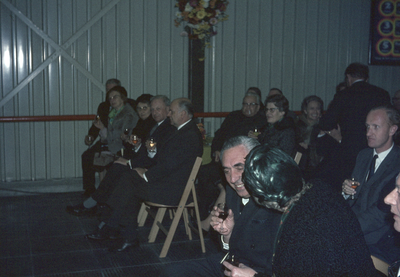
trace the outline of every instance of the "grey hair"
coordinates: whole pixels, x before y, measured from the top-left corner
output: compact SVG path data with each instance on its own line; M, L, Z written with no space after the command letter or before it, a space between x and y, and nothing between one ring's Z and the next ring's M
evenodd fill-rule
M163 95L155 95L157 96L153 96L150 100L151 103L153 100L157 100L158 99L162 100L167 107L169 107L171 103L170 99L167 96Z
M224 143L220 152L220 156L222 159L223 155L224 151L225 151L231 148L241 145L243 145L248 151L249 152L254 148L261 144L256 139L245 136L236 136L238 137L233 137L229 139Z
M259 95L255 92L251 91L247 91L245 94L244 98L248 96L251 96L256 97L257 104L260 104L261 99L260 96L261 95Z
M189 99L185 98L180 98L182 99L178 99L178 104L180 112L181 111L185 111L189 117L189 118L193 118L194 114L194 107L192 103Z

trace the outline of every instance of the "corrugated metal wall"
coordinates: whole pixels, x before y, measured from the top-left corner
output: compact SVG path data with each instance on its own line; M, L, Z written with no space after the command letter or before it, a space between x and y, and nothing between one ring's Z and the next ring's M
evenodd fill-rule
M133 99L143 93L165 94L173 98L187 96L187 84L188 46L187 39L179 36L183 27L175 28L173 22L176 9L172 0L0 0L0 62L0 116L94 114L98 105L104 98L103 84L109 78L115 77L120 79ZM213 48L206 50L205 111L230 111L240 108L243 94L248 86L259 86L265 97L270 87L280 87L291 103L291 109L298 111L302 98L313 93L321 96L326 103L332 99L336 84L343 80L344 69L352 61L368 62L368 51L370 1L361 0L231 0L227 10L230 19L217 27L218 34L212 41ZM89 127L89 122L41 122L37 123L0 123L0 180L22 180L81 177L80 155L87 148L82 141ZM392 93L400 87L400 67L371 66L371 83L381 86ZM221 120L206 119L206 129L211 134L218 128Z

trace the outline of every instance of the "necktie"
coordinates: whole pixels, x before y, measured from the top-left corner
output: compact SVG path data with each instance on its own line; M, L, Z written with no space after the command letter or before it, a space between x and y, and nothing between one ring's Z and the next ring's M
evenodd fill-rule
M375 164L376 160L378 157L378 155L374 155L374 156L371 162L368 176L367 181L370 179L371 179L375 172Z
M155 126L154 125L149 134L149 136L153 136L152 135L159 125L156 123Z

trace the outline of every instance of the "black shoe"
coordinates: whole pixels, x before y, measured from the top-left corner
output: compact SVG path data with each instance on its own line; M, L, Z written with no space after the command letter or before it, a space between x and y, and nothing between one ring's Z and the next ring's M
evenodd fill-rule
M86 208L82 203L74 206L68 206L66 207L66 211L70 214L76 216L88 216L95 215L97 210L97 206L95 206L91 208Z
M101 229L98 228L94 233L85 235L85 238L92 240L95 240L100 241L109 239L109 237L107 233L104 229L104 227Z
M129 241L125 239L119 242L113 246L109 248L109 251L112 252L122 252L139 247L139 241L140 240L136 239L132 241Z
M101 229L99 228L94 232L92 234L88 234L85 236L87 239L96 240L106 240L108 239L115 240L119 238L120 232L118 229L107 226L109 225L104 225Z

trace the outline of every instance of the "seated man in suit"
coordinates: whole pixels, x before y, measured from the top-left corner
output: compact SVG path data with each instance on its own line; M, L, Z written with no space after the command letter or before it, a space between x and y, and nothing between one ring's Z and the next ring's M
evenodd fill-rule
M96 213L97 209L97 203L105 203L115 187L119 179L124 172L131 170L131 168L140 166L143 167L148 168L155 164L156 158L153 153L148 153L149 143L146 147L139 142L135 147L137 153L129 160L122 158L117 159L112 166L108 169L107 173L94 194L82 203L74 206L67 206L67 212L75 216L92 215ZM162 148L168 136L177 129L173 126L172 126L168 117L170 102L169 98L163 95L156 95L151 100L150 106L152 116L157 123L150 132L147 137L153 137L157 148ZM153 155L150 159L149 155Z
M366 120L367 132L366 134L369 148L362 150L358 155L352 175L353 180L347 178L343 183L342 188L343 194L359 221L367 244L372 254L384 260L389 263L393 262L392 258L386 255L385 252L378 251L386 238L392 224L387 219L390 214L390 208L384 204L384 198L394 187L396 177L399 172L400 156L400 148L393 143L393 137L397 131L400 118L398 112L392 107L381 106L373 109L368 113Z
M330 156L331 160L325 160L324 167L319 169L316 177L324 180L332 185L340 192L342 183L344 179L348 178L355 166L357 156L360 151L368 146L365 137L365 119L368 113L371 109L379 106L390 105L390 97L388 92L378 87L368 83L369 75L369 69L367 65L356 63L352 63L345 69L345 77L348 87L345 89L335 94L326 112L321 118L318 125L319 129L324 131L331 132L339 126L342 138L340 143L335 149L335 155Z
M273 246L281 218L281 213L261 206L258 206L250 196L243 184L242 179L242 173L244 168L245 158L251 149L259 145L258 141L252 138L245 136L239 136L227 140L221 150L221 159L226 179L229 184L226 189L226 197L225 201L229 209L228 217L224 220L218 217L219 213L216 206L211 213L212 216L210 224L221 236L221 241L224 252L209 255L206 260L187 262L172 265L167 268L163 276L172 276L176 277L183 276L222 276L224 270L220 263L227 251L242 263L248 266L250 271L263 272L270 275L272 274L272 266L271 262L273 250Z
M123 240L111 247L109 251L123 251L129 248L133 248L139 245L137 229L137 219L140 208L143 201L149 201L169 205L177 205L182 195L185 186L190 174L196 158L202 156L203 149L202 136L193 119L194 112L192 104L189 99L184 98L180 98L173 101L170 106L169 116L171 124L178 129L168 137L162 147L157 147L157 157L156 164L148 169L138 167L122 173L111 195L107 201L108 206L112 209L110 215L102 216L102 222L94 233L86 235L88 239L99 240L109 239L122 225L126 226L123 233Z

